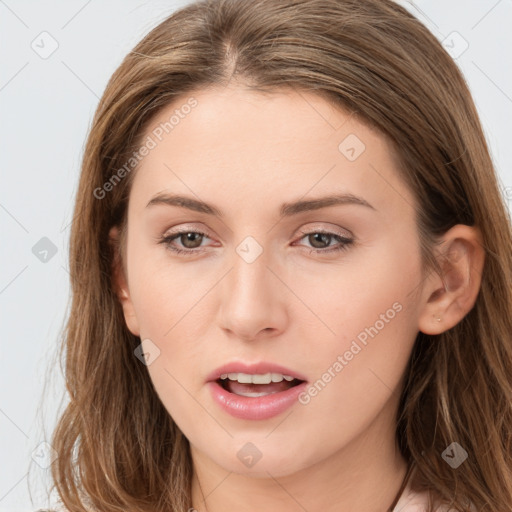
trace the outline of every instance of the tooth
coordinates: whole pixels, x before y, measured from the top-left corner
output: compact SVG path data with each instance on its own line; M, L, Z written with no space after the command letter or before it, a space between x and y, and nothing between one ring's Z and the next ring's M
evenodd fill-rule
M273 373L269 372L265 374L256 374L234 373L227 373L221 374L220 378L223 380L228 379L232 381L238 381L239 383L258 384L268 384L272 382L279 382L283 381L283 379L289 382L294 380L294 377L288 375L284 375L277 373Z
M240 396L249 397L256 397L267 396L265 395L276 393L274 392L269 393L265 392L237 392L239 393L234 393Z
M272 376L271 372L263 375L253 375L252 378L252 383L255 384L269 384L272 380Z

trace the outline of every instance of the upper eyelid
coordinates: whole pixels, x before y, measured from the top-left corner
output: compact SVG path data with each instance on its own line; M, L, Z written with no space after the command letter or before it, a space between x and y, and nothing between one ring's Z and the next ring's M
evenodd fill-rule
M300 227L298 232L301 234L309 234L319 232L323 232L325 233L347 238L353 238L354 236L351 231L345 228L331 228L319 227L318 228L314 227L304 228ZM341 229L341 233L339 230Z
M346 228L333 227L333 228L322 226L317 227L315 225L306 228L302 227L295 232L301 234L305 233L308 234L316 232L325 232L331 234L348 237L354 237L351 231ZM163 236L171 236L179 233L200 232L210 237L211 230L200 227L190 226L186 225L178 225L178 227L172 227L165 230ZM314 224L322 224L321 220ZM343 231L340 234L339 230Z

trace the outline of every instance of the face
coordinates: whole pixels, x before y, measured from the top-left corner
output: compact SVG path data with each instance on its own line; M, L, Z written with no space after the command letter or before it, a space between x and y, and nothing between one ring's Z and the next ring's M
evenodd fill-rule
M148 373L164 406L191 443L193 453L229 471L257 476L291 474L339 453L378 422L393 422L402 377L418 330L419 302L417 292L423 280L413 197L399 177L389 144L382 136L312 93L278 92L264 95L239 86L201 91L180 99L159 113L143 138L150 147L136 171L129 199L126 274L122 281L124 314L129 330L142 339ZM173 127L161 129L174 114Z

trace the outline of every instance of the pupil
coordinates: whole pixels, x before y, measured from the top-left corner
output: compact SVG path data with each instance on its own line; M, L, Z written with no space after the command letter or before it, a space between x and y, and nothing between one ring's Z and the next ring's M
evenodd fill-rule
M316 233L312 235L310 235L310 243L311 243L313 247L324 247L321 245L319 246L314 244L318 243L317 242L319 237L320 239L320 244L324 243L324 244L328 245L328 243L330 240L330 235L323 233ZM324 239L327 238L327 240ZM323 238L323 243L322 241Z
M190 248L194 248L199 246L201 241L201 239L200 239L202 235L195 233L190 232L183 235L181 237L185 236L185 242L182 237L182 242L185 247ZM199 238L199 244L194 245L194 241L198 242L197 241ZM192 246L188 245L190 241L191 243L192 241ZM197 237L196 241L193 237Z

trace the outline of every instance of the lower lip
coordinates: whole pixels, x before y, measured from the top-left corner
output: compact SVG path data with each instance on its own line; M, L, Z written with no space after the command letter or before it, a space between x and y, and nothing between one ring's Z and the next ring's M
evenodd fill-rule
M207 383L210 389L214 400L224 410L233 416L237 418L249 420L262 420L274 417L282 413L294 404L298 400L298 396L305 390L308 382L303 382L285 391L274 393L259 397L246 397L231 393L224 389L217 381Z

